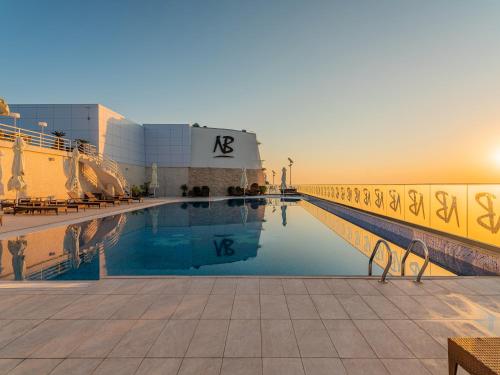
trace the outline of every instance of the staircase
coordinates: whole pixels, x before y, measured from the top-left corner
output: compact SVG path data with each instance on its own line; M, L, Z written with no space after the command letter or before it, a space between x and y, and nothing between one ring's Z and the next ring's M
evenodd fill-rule
M112 195L112 193L120 195L128 193L130 189L127 181L123 175L117 163L108 157L98 153L95 146L85 143L78 144L78 149L80 152L80 162L89 167L92 168L101 183L108 194ZM112 185L114 192L110 191Z

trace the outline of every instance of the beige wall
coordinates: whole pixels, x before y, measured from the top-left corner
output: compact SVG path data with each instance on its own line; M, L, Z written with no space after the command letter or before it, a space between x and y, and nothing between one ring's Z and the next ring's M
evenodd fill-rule
M180 196L182 193L180 186L184 184L188 184L188 168L160 167L158 169L158 179L159 187L156 191L156 196ZM146 181L151 182L151 168L147 166L146 171Z
M242 172L239 168L234 169L226 168L189 168L189 181L188 185L190 190L195 186L202 186L204 185L209 186L211 195L227 195L227 189L231 186L239 186L241 178ZM247 177L249 186L253 183L257 183L260 185L264 185L264 175L262 169L247 169Z
M121 171L131 187L133 185L139 186L143 184L148 181L146 171L146 167L142 166L135 165L123 163L118 163Z

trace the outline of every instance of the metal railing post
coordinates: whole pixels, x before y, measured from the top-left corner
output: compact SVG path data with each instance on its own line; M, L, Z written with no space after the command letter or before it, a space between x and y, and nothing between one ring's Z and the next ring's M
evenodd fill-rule
M401 267L401 276L405 276L405 263L407 258L412 251L414 246L418 243L422 246L424 253L425 258L424 259L424 263L421 268L418 274L417 275L415 282L420 282L424 272L428 265L429 261L429 253L428 249L426 245L422 240L418 239L413 239L407 249L403 257L402 256Z

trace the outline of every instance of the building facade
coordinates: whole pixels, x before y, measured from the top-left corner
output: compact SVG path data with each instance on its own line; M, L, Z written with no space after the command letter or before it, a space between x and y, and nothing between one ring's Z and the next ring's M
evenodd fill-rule
M17 126L31 130L40 131L38 122L47 122L47 127L44 132L63 131L68 139L83 139L95 145L100 153L116 161L130 184L139 186L151 180L151 164L157 163L159 186L157 196L173 196L182 194L181 185L185 184L191 189L195 186L209 186L212 195L225 195L229 186L239 186L242 168L247 168L248 184L257 183L261 185L265 184L258 142L255 133L244 131L203 127L186 124L141 124L128 119L124 116L100 104L11 104L11 111L21 113L21 118L17 120ZM13 120L2 117L2 122L11 124Z

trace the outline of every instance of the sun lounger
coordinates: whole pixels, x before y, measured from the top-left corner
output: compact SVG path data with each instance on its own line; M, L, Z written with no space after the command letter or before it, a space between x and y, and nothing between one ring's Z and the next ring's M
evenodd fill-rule
M38 211L41 215L42 212L46 213L48 212L52 212L56 213L57 216L59 212L59 207L55 206L32 205L17 205L13 207L13 214L16 215L17 213L21 213L23 212L27 213L31 213L33 214ZM67 210L65 207L65 211L67 214Z
M92 202L98 202L107 203L115 205L116 204L120 204L120 201L115 199L98 199L93 193L89 192L85 192L84 194L86 198L87 201Z
M448 338L448 351L449 375L457 375L457 366L459 365L468 372L475 375L487 375L500 374L500 337L463 338L458 337L454 338Z
M76 193L72 192L68 192L68 194L70 198L67 203L77 204L82 205L88 207L94 207L101 208L101 205L106 205L106 203L104 202L97 202L92 201L84 200L77 195Z

